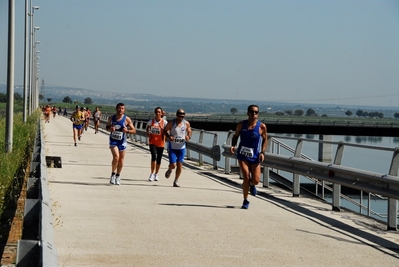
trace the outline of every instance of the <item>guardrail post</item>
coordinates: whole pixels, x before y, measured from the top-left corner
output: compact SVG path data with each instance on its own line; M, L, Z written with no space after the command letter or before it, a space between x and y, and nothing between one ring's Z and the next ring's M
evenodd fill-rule
M295 197L299 197L300 195L300 178L299 174L295 173L293 175L293 196ZM294 155L295 158L300 158L301 156L303 144L303 140L300 138L299 138L297 143L296 148Z
M143 122L141 120L139 123L138 121L137 129L142 129ZM143 143L142 137L140 134L139 139L140 143ZM136 135L135 137L135 141L139 141L136 139L138 139Z
M320 142L318 146L318 160L321 162L331 163L332 161L332 144L327 143L323 142ZM332 141L333 137L330 135L319 135L319 140L324 141Z
M280 152L280 141L276 142L277 139L276 139L272 137L270 138L271 140L271 150L272 148L271 153L274 154L278 154L279 156ZM280 174L280 170L278 169L276 169L272 168L272 170L276 172L278 174ZM268 146L268 149L270 152L269 148Z
M332 146L330 143L320 142L318 145L318 161L323 162L331 163L332 159ZM324 141L332 141L332 138L334 138L330 135L319 135L319 140ZM322 197L324 200L325 194L324 196L325 188L325 181L322 181ZM318 185L316 181L316 193L317 191Z
M218 138L218 134L214 134L214 136L212 146L213 147L217 145ZM215 159L213 159L213 169L216 170L218 169L218 163L217 165L218 161Z
M270 185L270 174L269 167L263 166L262 177L261 176L263 187L264 187L268 188ZM272 140L273 138L268 136L266 152L270 152L272 144ZM266 154L265 157L266 159Z
M137 137L136 134L129 134L130 140L133 141L137 141ZM140 128L137 127L139 127L139 123L138 121L134 121L134 122L133 124L136 130Z
M191 150L190 149L186 147L186 156L187 160L191 160ZM193 133L195 130L196 129L192 129Z
M225 169L225 174L230 174L231 172L230 158L225 156L225 164L224 171ZM227 135L226 142L222 147L226 146L224 145L231 146L232 138L235 132L231 130L230 130Z
M332 210L336 211L340 211L341 201L341 185L333 182L332 206ZM341 141L337 147L336 156L335 154L334 164L337 165L341 165L344 151L344 145Z
M205 130L201 129L199 135L199 139L198 143L202 144L203 143L204 135L204 131ZM203 163L203 154L200 154L198 155L199 159L199 164L202 165Z
M388 215L388 224L387 229L390 230L397 230L397 226L398 206L398 202L396 199L388 198L388 211L387 209ZM399 168L399 147L396 147L392 158L389 174L393 176L398 176Z

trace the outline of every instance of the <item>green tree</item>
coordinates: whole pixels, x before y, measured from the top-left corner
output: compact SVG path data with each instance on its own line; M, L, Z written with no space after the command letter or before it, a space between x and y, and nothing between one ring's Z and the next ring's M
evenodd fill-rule
M91 105L92 103L92 99L89 97L88 97L84 99L84 104L87 105Z
M395 114L394 112L394 116L397 120L399 117L399 113L397 111Z
M43 100L44 99L44 95L43 94L39 94L39 100Z
M316 116L316 112L311 108L309 108L306 112L306 116Z
M284 116L285 113L281 111L279 111L275 113L275 115L282 116Z
M230 113L234 114L233 115L237 113L238 112L237 108L231 108L230 111Z
M304 111L300 109L296 109L298 110L295 110L294 114L297 116L302 116L304 113Z
M285 113L290 116L292 116L293 112L292 110L286 110Z
M345 112L345 116L346 115L349 117L353 114L352 111L348 110Z
M52 99L53 98L47 98L48 103L50 103Z
M17 101L23 100L23 98L19 93L15 93L14 96L14 100Z
M364 113L363 110L357 110L356 114L358 117L362 117Z
M72 103L72 99L68 96L64 97L65 98L61 101L64 103Z
M384 117L383 113L379 112L371 112L367 114L369 115L368 116L371 118L380 118L380 119Z
M7 101L7 95L3 93L0 93L0 102L2 103L6 103Z

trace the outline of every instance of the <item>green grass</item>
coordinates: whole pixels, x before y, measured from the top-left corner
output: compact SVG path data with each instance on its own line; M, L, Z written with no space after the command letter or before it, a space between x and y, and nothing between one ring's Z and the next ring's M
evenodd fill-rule
M6 124L5 117L0 117L0 194L0 212L1 214L9 201L15 200L18 196L25 169L31 157L37 127L37 123L41 112L39 110L27 118L27 122L23 123L23 117L21 112L14 114L13 136L12 151L8 153L5 151L6 147L5 133L6 131L5 126Z

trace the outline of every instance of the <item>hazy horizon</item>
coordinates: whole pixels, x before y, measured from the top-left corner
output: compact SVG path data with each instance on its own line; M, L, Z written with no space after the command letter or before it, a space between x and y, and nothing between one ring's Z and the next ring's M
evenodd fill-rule
M58 86L50 86L46 88L53 90L56 88L62 90L86 90L95 94L111 94L115 93L117 96L118 94L125 95L123 94L132 95L148 95L152 97L160 98L163 100L168 101L169 98L178 99L178 100L185 99L189 102L198 102L198 100L206 100L210 102L217 101L236 103L243 102L247 104L257 104L262 106L268 104L272 105L287 106L298 106L298 105L310 108L319 107L317 108L330 107L330 108L335 107L345 109L349 109L353 108L373 110L398 110L399 113L399 107L395 106L389 107L384 106L356 105L352 104L342 105L335 104L313 103L305 103L281 102L262 100L249 100L243 99L239 100L235 99L230 99L195 97L183 97L169 96L165 97L163 96L146 93L138 93L120 92L102 91L100 92L88 89L82 88L78 88ZM18 93L23 94L22 90L23 86L15 85L16 91L14 91ZM6 93L6 84L0 84L0 93L3 89ZM80 103L88 96L80 96ZM71 96L67 95L59 97L55 96L61 100L66 96ZM146 101L148 100L141 99L140 101Z

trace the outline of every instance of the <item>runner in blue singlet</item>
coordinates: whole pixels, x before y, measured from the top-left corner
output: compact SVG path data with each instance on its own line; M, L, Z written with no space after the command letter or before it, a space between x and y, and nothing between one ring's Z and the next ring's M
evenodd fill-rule
M258 120L259 107L255 105L250 105L247 110L248 120L245 120L237 124L235 133L232 140L231 153L236 153L241 172L243 176L243 185L242 183L244 201L243 199L242 209L248 209L249 206L248 195L249 190L254 197L257 193L256 186L260 180L260 162L263 162L265 156L264 153L267 147L267 130L266 125ZM240 143L237 149L235 147L240 136Z
M110 132L110 140L109 138L110 149L113 157L112 164L112 170L111 175L110 184L115 184L120 185L120 174L122 170L125 154L126 146L127 148L126 135L127 133L134 134L137 132L130 118L124 114L125 112L125 105L122 103L118 103L116 106L116 114L110 117L109 118L106 126L106 130Z

